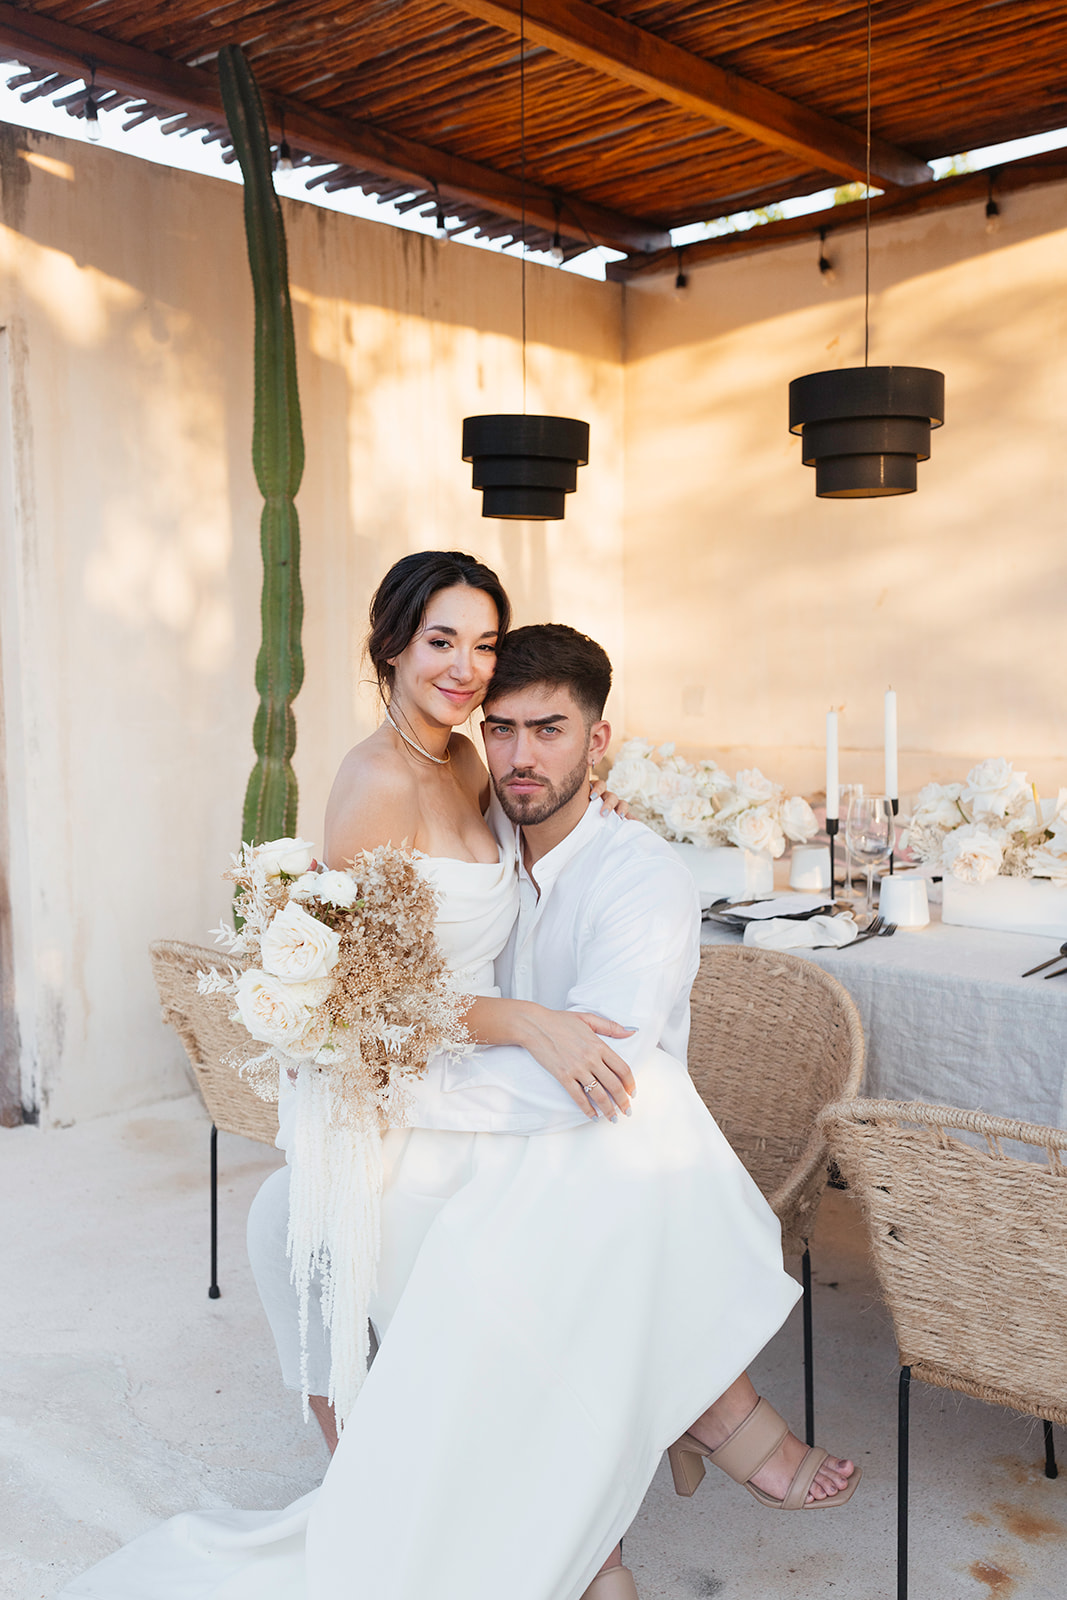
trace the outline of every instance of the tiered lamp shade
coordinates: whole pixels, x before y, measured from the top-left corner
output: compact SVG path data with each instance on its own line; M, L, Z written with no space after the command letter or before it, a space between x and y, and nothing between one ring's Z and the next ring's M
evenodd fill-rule
M819 372L793 380L789 387L789 431L801 434L804 464L816 467L816 496L832 498L858 498L905 494L915 492L917 462L929 459L931 429L942 425L944 418L944 375L932 369L899 366L848 368Z
M588 463L589 424L576 419L550 416L499 414L465 418L463 425L462 458L473 464L473 488L483 490L483 517L522 520L559 520L565 516L565 496L575 491L578 467Z

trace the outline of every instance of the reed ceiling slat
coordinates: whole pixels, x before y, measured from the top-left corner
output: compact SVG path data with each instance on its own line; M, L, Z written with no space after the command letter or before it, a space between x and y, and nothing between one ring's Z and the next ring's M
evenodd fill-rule
M20 6L0 5L0 16L48 19L110 44L129 46L212 79L214 55L223 43L241 42L266 93L295 120L305 110L308 155L329 118L377 131L361 150L336 156L328 182L351 186L359 173L373 192L433 197L436 181L457 215L481 218L487 228L514 231L515 199L523 158L519 136L517 30L486 21L445 0L165 0L25 0ZM568 248L579 248L586 236L574 218L583 205L612 215L598 217L602 238L615 217L619 236L686 223L826 187L842 179L841 171L752 138L527 39L525 175L540 197L535 225L548 237L556 194L567 217ZM1067 125L1067 6L1060 0L873 0L873 133L921 160ZM627 24L860 135L865 121L866 0L679 0L551 0L552 6ZM134 96L117 82L128 117L159 114L178 131L219 129L209 107ZM72 65L59 59L51 75L23 78L24 95L66 92ZM416 161L412 146L437 153L437 168L428 156ZM440 173L464 174L448 191ZM491 174L477 190L477 172Z

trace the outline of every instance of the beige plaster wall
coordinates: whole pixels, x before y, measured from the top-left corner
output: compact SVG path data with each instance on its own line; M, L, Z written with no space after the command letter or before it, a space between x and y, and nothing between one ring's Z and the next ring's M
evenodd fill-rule
M689 290L676 297L669 277L626 288L626 729L720 757L730 767L754 764L804 793L822 787L824 711L841 706L842 780L882 784L882 697L890 684L899 692L902 790L963 775L976 758L998 754L1029 770L1046 794L1067 781L1067 702L1062 665L1067 616L1067 188L1060 184L1004 198L1001 229L989 236L981 204L874 229L871 244L871 363L938 367L946 374L947 416L914 495L882 500L821 502L787 427L787 387L791 377L863 360L863 236L857 232L827 242L837 281L827 290L819 280L817 240L691 270Z
M251 310L239 187L142 163L116 152L0 128L3 224L0 228L0 456L4 519L0 537L0 624L16 1002L24 1078L41 1100L43 1121L61 1123L184 1091L187 1083L181 1047L160 1023L145 947L161 935L201 941L227 907L219 872L238 841L243 790L252 761L253 667L259 634L258 497L249 462L252 392ZM620 295L617 289L529 267L528 407L589 417L597 447L563 525L485 523L458 448L464 414L522 408L518 263L288 202L286 208L308 461L299 501L304 543L306 681L296 705L302 831L317 839L330 779L345 749L374 725L374 704L359 692L358 649L371 588L400 554L433 545L474 550L501 570L521 620L565 619L598 635L617 656L622 648Z

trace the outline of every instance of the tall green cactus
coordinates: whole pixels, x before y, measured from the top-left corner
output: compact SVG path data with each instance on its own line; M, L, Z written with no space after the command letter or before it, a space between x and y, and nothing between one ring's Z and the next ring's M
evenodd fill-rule
M263 579L261 607L262 639L254 676L260 699L252 733L257 760L247 784L241 838L249 843L296 834L297 784L291 761L296 742L296 725L291 705L302 685L304 668L301 644L303 605L299 566L300 540L295 498L303 472L304 454L284 224L273 182L269 131L255 79L240 47L224 46L218 56L219 79L231 138L244 178L244 214L255 307L255 401L252 455L257 484L265 500L260 524Z

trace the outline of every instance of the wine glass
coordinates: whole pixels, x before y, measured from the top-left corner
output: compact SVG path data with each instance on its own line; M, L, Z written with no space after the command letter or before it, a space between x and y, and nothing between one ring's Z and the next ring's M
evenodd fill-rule
M866 869L866 911L873 918L873 873L875 865L891 856L895 841L895 821L890 799L885 795L876 796L852 795L846 821L846 843L850 855Z
M846 827L842 835L844 855L844 877L840 898L850 902L856 898L852 883L852 863L847 834L847 819L852 799L864 795L864 784L841 785L840 794L841 813L846 820Z

